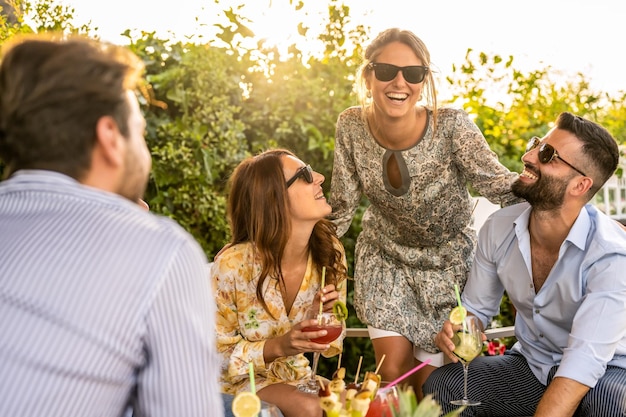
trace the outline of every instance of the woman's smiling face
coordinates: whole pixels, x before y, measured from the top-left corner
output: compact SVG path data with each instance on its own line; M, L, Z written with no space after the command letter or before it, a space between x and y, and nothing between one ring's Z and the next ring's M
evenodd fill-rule
M405 80L402 71L398 71L394 79L387 81L379 81L372 70L369 74L368 78L366 82L366 86L371 92L375 108L382 116L394 118L404 116L408 114L413 115L416 104L420 99L422 94L425 79L421 82L417 84L411 84ZM382 48L380 53L373 62L391 64L399 67L412 66L421 66L423 63L408 45L400 42L392 42Z
M321 186L325 179L323 175L312 170L313 182L309 184L303 176L294 181L288 188L289 202L292 220L311 221L315 222L326 217L331 213L332 209L326 200L323 190ZM286 155L281 158L286 181L293 177L299 169L305 166L303 162L297 158Z

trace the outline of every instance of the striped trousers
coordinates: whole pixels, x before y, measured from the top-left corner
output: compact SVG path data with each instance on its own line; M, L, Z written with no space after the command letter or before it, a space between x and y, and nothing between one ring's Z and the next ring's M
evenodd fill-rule
M470 363L468 378L468 399L481 401L481 405L469 407L460 415L463 417L493 417L498 416L507 417L532 416L546 388L543 384L539 382L530 369L524 357L518 354L506 354L502 356L480 356ZM599 379L595 387L585 395L576 412L575 417L626 417L626 369L608 366L605 375ZM445 414L459 407L450 404L450 401L463 398L463 369L460 363L443 366L434 371L423 386L424 395L431 394L440 404ZM552 380L558 366L551 368L548 378L548 383Z

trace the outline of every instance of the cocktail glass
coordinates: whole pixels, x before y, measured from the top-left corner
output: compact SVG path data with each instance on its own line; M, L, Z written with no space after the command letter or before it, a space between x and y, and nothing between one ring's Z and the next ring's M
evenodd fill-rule
M464 399L451 401L452 404L457 405L471 406L480 405L479 401L469 400L467 391L468 369L470 362L482 352L482 332L479 320L474 316L467 316L465 317L462 329L456 332L452 340L455 345L454 353L460 360L463 366L464 378Z
M326 335L318 338L309 339L313 342L327 344L337 339L342 333L344 326L344 321L338 319L334 313L330 312L324 312L320 313L318 309L311 309L307 314L306 319L316 319L317 323L312 326L307 326L302 329L303 332L310 332L324 330L328 331ZM315 394L319 392L319 386L316 379L316 375L320 352L314 352L311 373L309 380L298 385L297 387L299 391Z
M376 395L370 404L368 411L365 417L393 417L399 413L399 404L397 388L394 386L389 388L382 388L377 391Z

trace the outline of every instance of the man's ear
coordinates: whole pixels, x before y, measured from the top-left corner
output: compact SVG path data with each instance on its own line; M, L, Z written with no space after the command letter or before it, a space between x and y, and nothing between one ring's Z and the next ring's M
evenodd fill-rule
M573 192L580 196L586 194L593 185L593 179L589 177L584 177L580 176L582 177L578 177L573 189Z
M110 164L117 166L121 165L124 160L125 141L119 130L117 123L111 116L103 116L98 121L96 125L96 138L95 151L99 151L103 160Z

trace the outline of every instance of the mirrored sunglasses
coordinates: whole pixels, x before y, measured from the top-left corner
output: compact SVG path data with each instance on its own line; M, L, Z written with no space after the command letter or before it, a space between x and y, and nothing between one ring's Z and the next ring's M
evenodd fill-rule
M383 82L391 81L398 75L398 71L402 71L402 75L406 81L412 84L417 84L423 81L430 68L423 66L411 66L399 67L391 64L381 63L370 63L368 66L369 69L373 69L376 79Z
M298 169L294 175L288 180L286 182L286 187L289 188L298 178L302 177L306 182L310 184L313 183L313 174L310 165L306 165Z
M539 145L538 160L543 164L548 164L553 160L557 158L583 176L587 176L584 172L578 169L568 162L559 156L559 155L555 148L550 145L546 143L541 144L541 139L537 137L532 137L528 143L526 149L526 153L538 147Z

